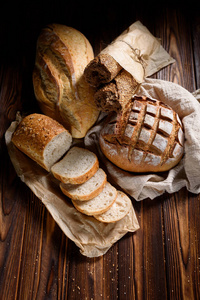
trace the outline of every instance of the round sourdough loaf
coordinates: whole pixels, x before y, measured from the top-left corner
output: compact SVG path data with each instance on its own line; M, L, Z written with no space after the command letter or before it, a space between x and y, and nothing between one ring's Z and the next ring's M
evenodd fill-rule
M33 73L33 83L35 95L43 113L57 120L65 126L70 132L74 138L80 138L84 137L89 128L94 124L98 116L99 112L94 100L94 89L87 83L83 74L86 66L94 57L93 50L89 42L82 33L75 29L64 25L56 24L51 24L42 30L38 38L37 44L35 66Z
M166 171L172 168L179 162L183 155L184 135L181 121L177 113L173 111L170 107L160 101L141 96L135 96L128 109L118 114L114 113L109 116L100 133L100 138L99 140L101 149L104 154L109 160L122 169L133 172L157 172Z

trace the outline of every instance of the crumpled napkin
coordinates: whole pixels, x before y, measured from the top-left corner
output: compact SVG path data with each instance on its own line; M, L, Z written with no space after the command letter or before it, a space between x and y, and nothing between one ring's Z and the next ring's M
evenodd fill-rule
M142 174L128 172L122 170L110 162L101 152L98 141L100 131L103 125L105 114L102 114L97 125L90 130L87 134L84 141L86 146L94 151L98 151L98 154L105 164L107 171L115 182L117 184L127 193L137 200L142 200L146 198L154 199L156 197L164 193L164 192L173 193L185 187L191 192L196 193L200 193L200 109L200 105L197 99L200 99L200 90L196 91L193 95L188 91L179 85L171 82L155 79L146 79L137 94L160 100L172 107L178 114L183 124L185 136L184 151L184 155L179 164L167 172L162 173Z

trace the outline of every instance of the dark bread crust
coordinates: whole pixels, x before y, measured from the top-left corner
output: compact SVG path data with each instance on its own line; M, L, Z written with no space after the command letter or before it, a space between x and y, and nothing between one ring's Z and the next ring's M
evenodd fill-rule
M119 112L120 110L124 110L127 106L131 100L131 99L136 92L139 87L139 85L130 73L123 69L119 73L111 82L105 85L96 92L94 96L97 105L101 110L106 112L111 111Z
M98 87L103 84L110 82L113 78L115 78L122 68L119 64L114 58L108 54L100 54L94 58L87 66L84 71L84 75L86 80L91 86Z

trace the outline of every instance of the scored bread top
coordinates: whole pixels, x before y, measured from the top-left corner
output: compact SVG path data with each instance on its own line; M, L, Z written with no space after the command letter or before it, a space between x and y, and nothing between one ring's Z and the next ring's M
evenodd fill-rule
M75 138L80 138L84 137L88 129L93 125L97 118L99 113L93 97L94 93L94 89L89 86L83 75L84 70L88 63L94 58L93 49L86 37L80 32L74 28L59 24L50 24L42 30L38 38L37 45L35 67L33 71L33 85L36 98L38 101L41 109L44 114L48 115L57 120L65 126Z
M112 114L103 128L100 135L100 144L102 151L108 159L109 159L115 164L125 170L136 172L154 172L165 171L171 168L179 162L183 154L184 137L182 124L177 113L173 111L170 107L160 101L141 96L135 96L133 102L125 114Z

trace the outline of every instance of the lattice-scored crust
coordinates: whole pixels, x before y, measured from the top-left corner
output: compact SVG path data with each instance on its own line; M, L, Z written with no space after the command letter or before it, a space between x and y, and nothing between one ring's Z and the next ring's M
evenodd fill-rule
M173 111L170 107L160 101L141 96L135 96L133 102L125 114L118 115L116 114L111 116L101 132L100 143L102 150L107 157L117 165L125 169L127 163L129 162L130 166L129 170L138 172L153 171L163 171L168 169L175 165L181 158L183 154L183 149L184 137L182 124L177 113ZM116 155L122 156L118 160L116 163Z

